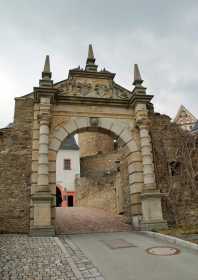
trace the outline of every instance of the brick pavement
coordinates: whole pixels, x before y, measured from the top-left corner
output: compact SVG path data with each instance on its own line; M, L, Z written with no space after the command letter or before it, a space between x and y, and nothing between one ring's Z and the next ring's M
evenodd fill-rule
M58 237L32 237L25 235L10 235L2 234L0 237L0 279L3 280L66 280L64 279L73 280L81 279L98 280L102 280L104 279L98 270L77 246L71 242L69 238L64 236Z
M124 216L112 214L108 212L101 209L94 208L78 207L63 208L57 207L56 210L56 233L78 233L101 232L110 232L127 231L131 230L131 225L127 224L127 218Z

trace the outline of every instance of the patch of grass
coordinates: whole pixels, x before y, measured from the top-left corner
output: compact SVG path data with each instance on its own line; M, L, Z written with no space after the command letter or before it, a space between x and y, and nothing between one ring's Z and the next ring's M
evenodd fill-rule
M159 231L155 229L151 229L151 232L159 232Z

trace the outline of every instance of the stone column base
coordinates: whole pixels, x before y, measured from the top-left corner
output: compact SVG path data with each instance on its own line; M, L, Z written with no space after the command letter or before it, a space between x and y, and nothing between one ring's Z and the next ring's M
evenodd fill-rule
M162 220L154 220L152 221L142 221L140 226L141 230L150 231L155 231L155 230L157 231L161 229L167 229L168 227L167 222Z
M168 228L166 220L165 222L162 215L161 198L161 197L165 195L156 190L152 190L149 192L144 192L141 194L142 202L142 206L143 218L141 222L141 230L156 230Z
M50 236L48 237L52 236L51 237L55 236L55 230L54 226L50 225L48 226L33 226L30 230L30 236Z
M30 235L33 236L54 236L55 234L55 230L53 224L52 226L51 211L51 205L52 197L50 193L46 192L38 192L34 194L33 194L31 198L32 198L33 206L33 224L30 229Z

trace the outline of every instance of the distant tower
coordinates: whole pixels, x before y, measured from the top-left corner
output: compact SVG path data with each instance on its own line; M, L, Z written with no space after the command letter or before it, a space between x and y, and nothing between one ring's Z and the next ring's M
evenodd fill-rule
M182 105L181 105L176 115L176 116L173 121L174 122L180 126L181 126L182 129L186 130L191 131L191 130L197 121L196 117Z

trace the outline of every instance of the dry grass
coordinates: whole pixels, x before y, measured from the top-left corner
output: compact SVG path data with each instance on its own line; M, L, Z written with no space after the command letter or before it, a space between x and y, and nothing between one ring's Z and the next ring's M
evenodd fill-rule
M160 230L159 232L163 234L170 235L183 235L194 234L198 234L198 226L187 226L183 227L185 226L179 227L178 225L178 227L166 229Z
M187 237L194 234L198 234L198 226L181 226L179 227L178 225L178 227L167 229L161 230L159 231L160 233L172 236L176 236L194 243L198 244L198 239L194 240L191 240L187 239Z

